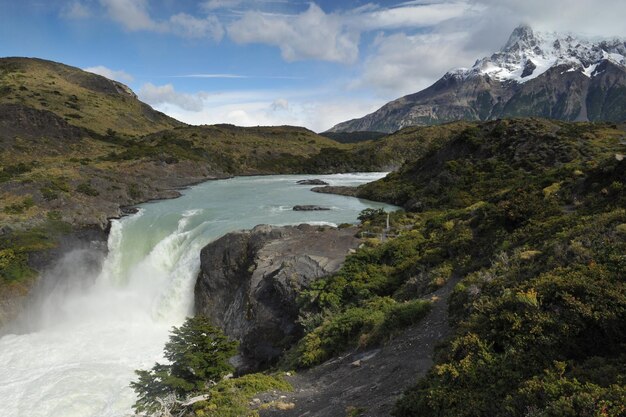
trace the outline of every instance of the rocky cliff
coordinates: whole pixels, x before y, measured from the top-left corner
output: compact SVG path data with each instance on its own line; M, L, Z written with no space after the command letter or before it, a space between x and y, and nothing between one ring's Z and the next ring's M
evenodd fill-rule
M240 370L258 369L271 364L277 360L281 353L302 335L302 329L297 322L298 312L296 297L299 290L307 287L317 279L337 271L350 251L360 245L353 228L339 229L306 225L294 227L280 227L261 225L251 230L230 233L203 248L201 255L201 269L195 288L195 299L196 313L205 315L230 336L239 340L242 362L239 366Z

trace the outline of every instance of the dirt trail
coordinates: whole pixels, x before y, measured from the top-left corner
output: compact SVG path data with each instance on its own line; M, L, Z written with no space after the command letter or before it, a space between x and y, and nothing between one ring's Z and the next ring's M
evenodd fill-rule
M282 403L294 403L295 407L290 410L268 410L260 412L262 417L345 417L350 410L358 409L362 412L353 415L374 417L389 416L394 404L406 388L413 384L430 369L433 364L434 347L452 333L448 323L448 299L457 280L452 280L432 295L433 307L430 313L418 324L392 340L386 345L378 349L358 352L354 351L312 369L287 378L295 389L293 393L278 393L262 400L280 399Z

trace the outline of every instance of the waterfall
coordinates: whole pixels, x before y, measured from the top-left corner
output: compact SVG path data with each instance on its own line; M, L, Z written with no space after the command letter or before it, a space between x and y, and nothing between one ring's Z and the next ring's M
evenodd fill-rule
M359 212L365 208L390 207L385 205L346 197L311 193L308 188L294 184L303 176L276 176L272 177L250 177L204 183L185 191L181 198L144 204L135 215L112 221L108 241L108 253L103 262L92 262L99 254L84 248L67 254L54 267L43 274L37 300L16 324L19 331L0 337L0 391L2 417L117 417L129 415L136 396L129 386L136 369L148 369L157 361L162 361L162 350L172 326L180 325L193 309L193 289L200 264L199 251L209 242L230 231L252 227L260 223L281 224L313 223L318 224L354 222ZM320 177L335 185L359 184L379 178L384 174L348 174ZM296 212L287 208L296 204L321 204L334 209L326 212Z

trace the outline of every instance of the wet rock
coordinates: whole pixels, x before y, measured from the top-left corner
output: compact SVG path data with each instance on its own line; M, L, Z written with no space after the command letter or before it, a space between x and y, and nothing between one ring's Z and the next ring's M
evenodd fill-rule
M283 227L260 225L251 230L230 233L203 248L201 252L201 268L195 289L195 299L196 313L207 316L228 335L240 341L240 357L237 365L239 372L261 369L271 365L302 335L302 328L296 321L299 313L296 298L300 290L307 288L316 280L337 271L344 261L349 249L357 247L359 242L351 229L322 228L306 225Z
M323 207L315 205L297 205L293 207L294 212L295 211L327 211L331 209L329 208Z
M305 180L301 180L297 181L297 184L302 185L316 185L320 186L324 185L328 185L328 183L322 180L318 179L309 179Z

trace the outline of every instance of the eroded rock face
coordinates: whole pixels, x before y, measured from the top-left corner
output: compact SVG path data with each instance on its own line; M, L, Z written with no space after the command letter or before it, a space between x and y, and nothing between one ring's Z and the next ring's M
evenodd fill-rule
M296 322L298 315L296 299L299 290L309 287L314 281L339 269L350 250L359 245L355 228L338 229L305 225L294 227L279 227L260 225L251 230L230 233L203 248L201 255L201 269L195 288L195 299L196 313L206 315L228 335L240 341L242 362L239 366L240 371L256 370L274 363L285 349L292 345L302 334L302 329Z

